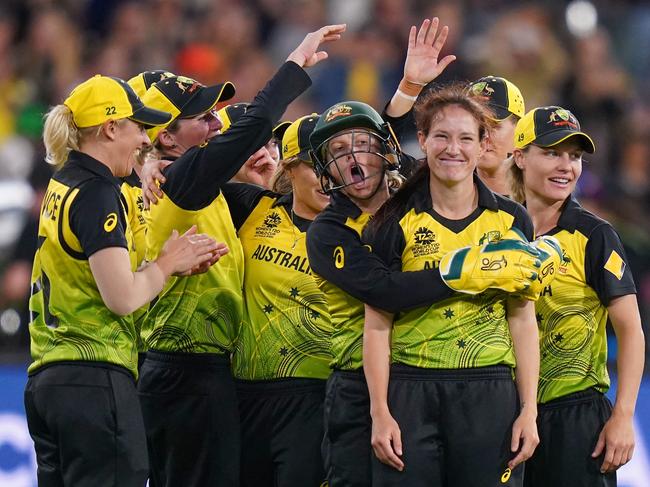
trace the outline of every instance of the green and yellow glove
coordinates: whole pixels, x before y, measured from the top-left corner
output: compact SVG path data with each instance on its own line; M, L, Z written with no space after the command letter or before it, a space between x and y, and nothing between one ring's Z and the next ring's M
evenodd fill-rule
M540 251L527 242L524 236L517 230L511 229L500 240L479 245L461 248L448 253L441 259L439 269L444 282L453 290L468 294L477 294L489 289L497 289L510 293L524 294L537 282L541 264Z
M538 250L541 263L537 278L528 289L518 294L524 298L529 300L536 301L539 297L544 288L550 284L556 276L562 260L562 250L559 242L554 236L542 236L533 241L530 245Z

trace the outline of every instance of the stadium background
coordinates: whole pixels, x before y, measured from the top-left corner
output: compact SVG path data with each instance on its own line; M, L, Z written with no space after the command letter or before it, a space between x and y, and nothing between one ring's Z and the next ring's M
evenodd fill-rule
M344 99L359 99L381 109L400 79L409 26L434 15L451 28L444 54L452 53L459 57L438 80L473 79L489 74L507 77L521 88L528 108L555 103L571 109L596 141L597 153L587 159L578 188L582 203L614 224L623 239L635 275L646 336L650 319L650 99L650 1L619 0L526 2L509 0L422 1L417 0L1 0L0 15L0 486L23 487L35 485L33 448L24 420L22 395L29 358L26 303L40 201L50 173L43 156L41 139L42 115L50 105L60 102L75 84L96 73L128 78L145 69L165 69L196 78L206 84L228 79L238 87L235 101L250 101L305 33L327 23L347 22L348 30L341 41L329 47L330 59L309 72L315 85L288 108L286 120L322 109ZM650 380L646 374L637 409L637 446L634 460L619 472L620 487L647 487L650 483ZM615 342L610 342L611 371L615 372ZM417 155L417 145L405 142L406 150Z

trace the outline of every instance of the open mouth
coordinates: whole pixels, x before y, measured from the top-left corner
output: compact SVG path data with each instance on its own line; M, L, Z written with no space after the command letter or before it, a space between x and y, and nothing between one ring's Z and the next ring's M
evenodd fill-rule
M364 181L365 179L365 174L362 167L357 164L354 164L350 169L350 174L352 182L352 184L356 184Z
M553 178L549 178L550 181L556 184L563 186L565 186L569 184L569 179L565 178L557 177Z

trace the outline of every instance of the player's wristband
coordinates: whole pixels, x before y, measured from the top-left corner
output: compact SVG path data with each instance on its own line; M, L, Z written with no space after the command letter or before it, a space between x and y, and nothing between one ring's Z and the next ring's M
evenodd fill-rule
M420 93L426 84L422 84L405 79L407 78L403 78L400 82L398 87L398 91L400 91L406 95L413 97L417 97Z
M411 101L415 102L417 100L417 96L412 96L405 93L399 89L396 91L396 95L408 100Z

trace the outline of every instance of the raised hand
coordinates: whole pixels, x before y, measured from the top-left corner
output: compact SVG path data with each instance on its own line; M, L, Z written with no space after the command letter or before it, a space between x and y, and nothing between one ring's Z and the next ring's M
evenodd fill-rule
M443 26L438 34L439 19L435 16L432 20L424 19L416 36L416 26L412 26L410 30L407 55L404 67L404 76L405 80L418 85L425 85L439 76L449 64L455 60L456 56L452 55L448 55L439 61L438 58L447 38L449 29L448 26Z
M346 29L346 24L338 24L325 26L314 32L309 33L295 50L288 56L287 61L293 61L301 67L310 67L327 58L328 56L327 52L317 50L323 42L334 41L340 39L341 35Z

